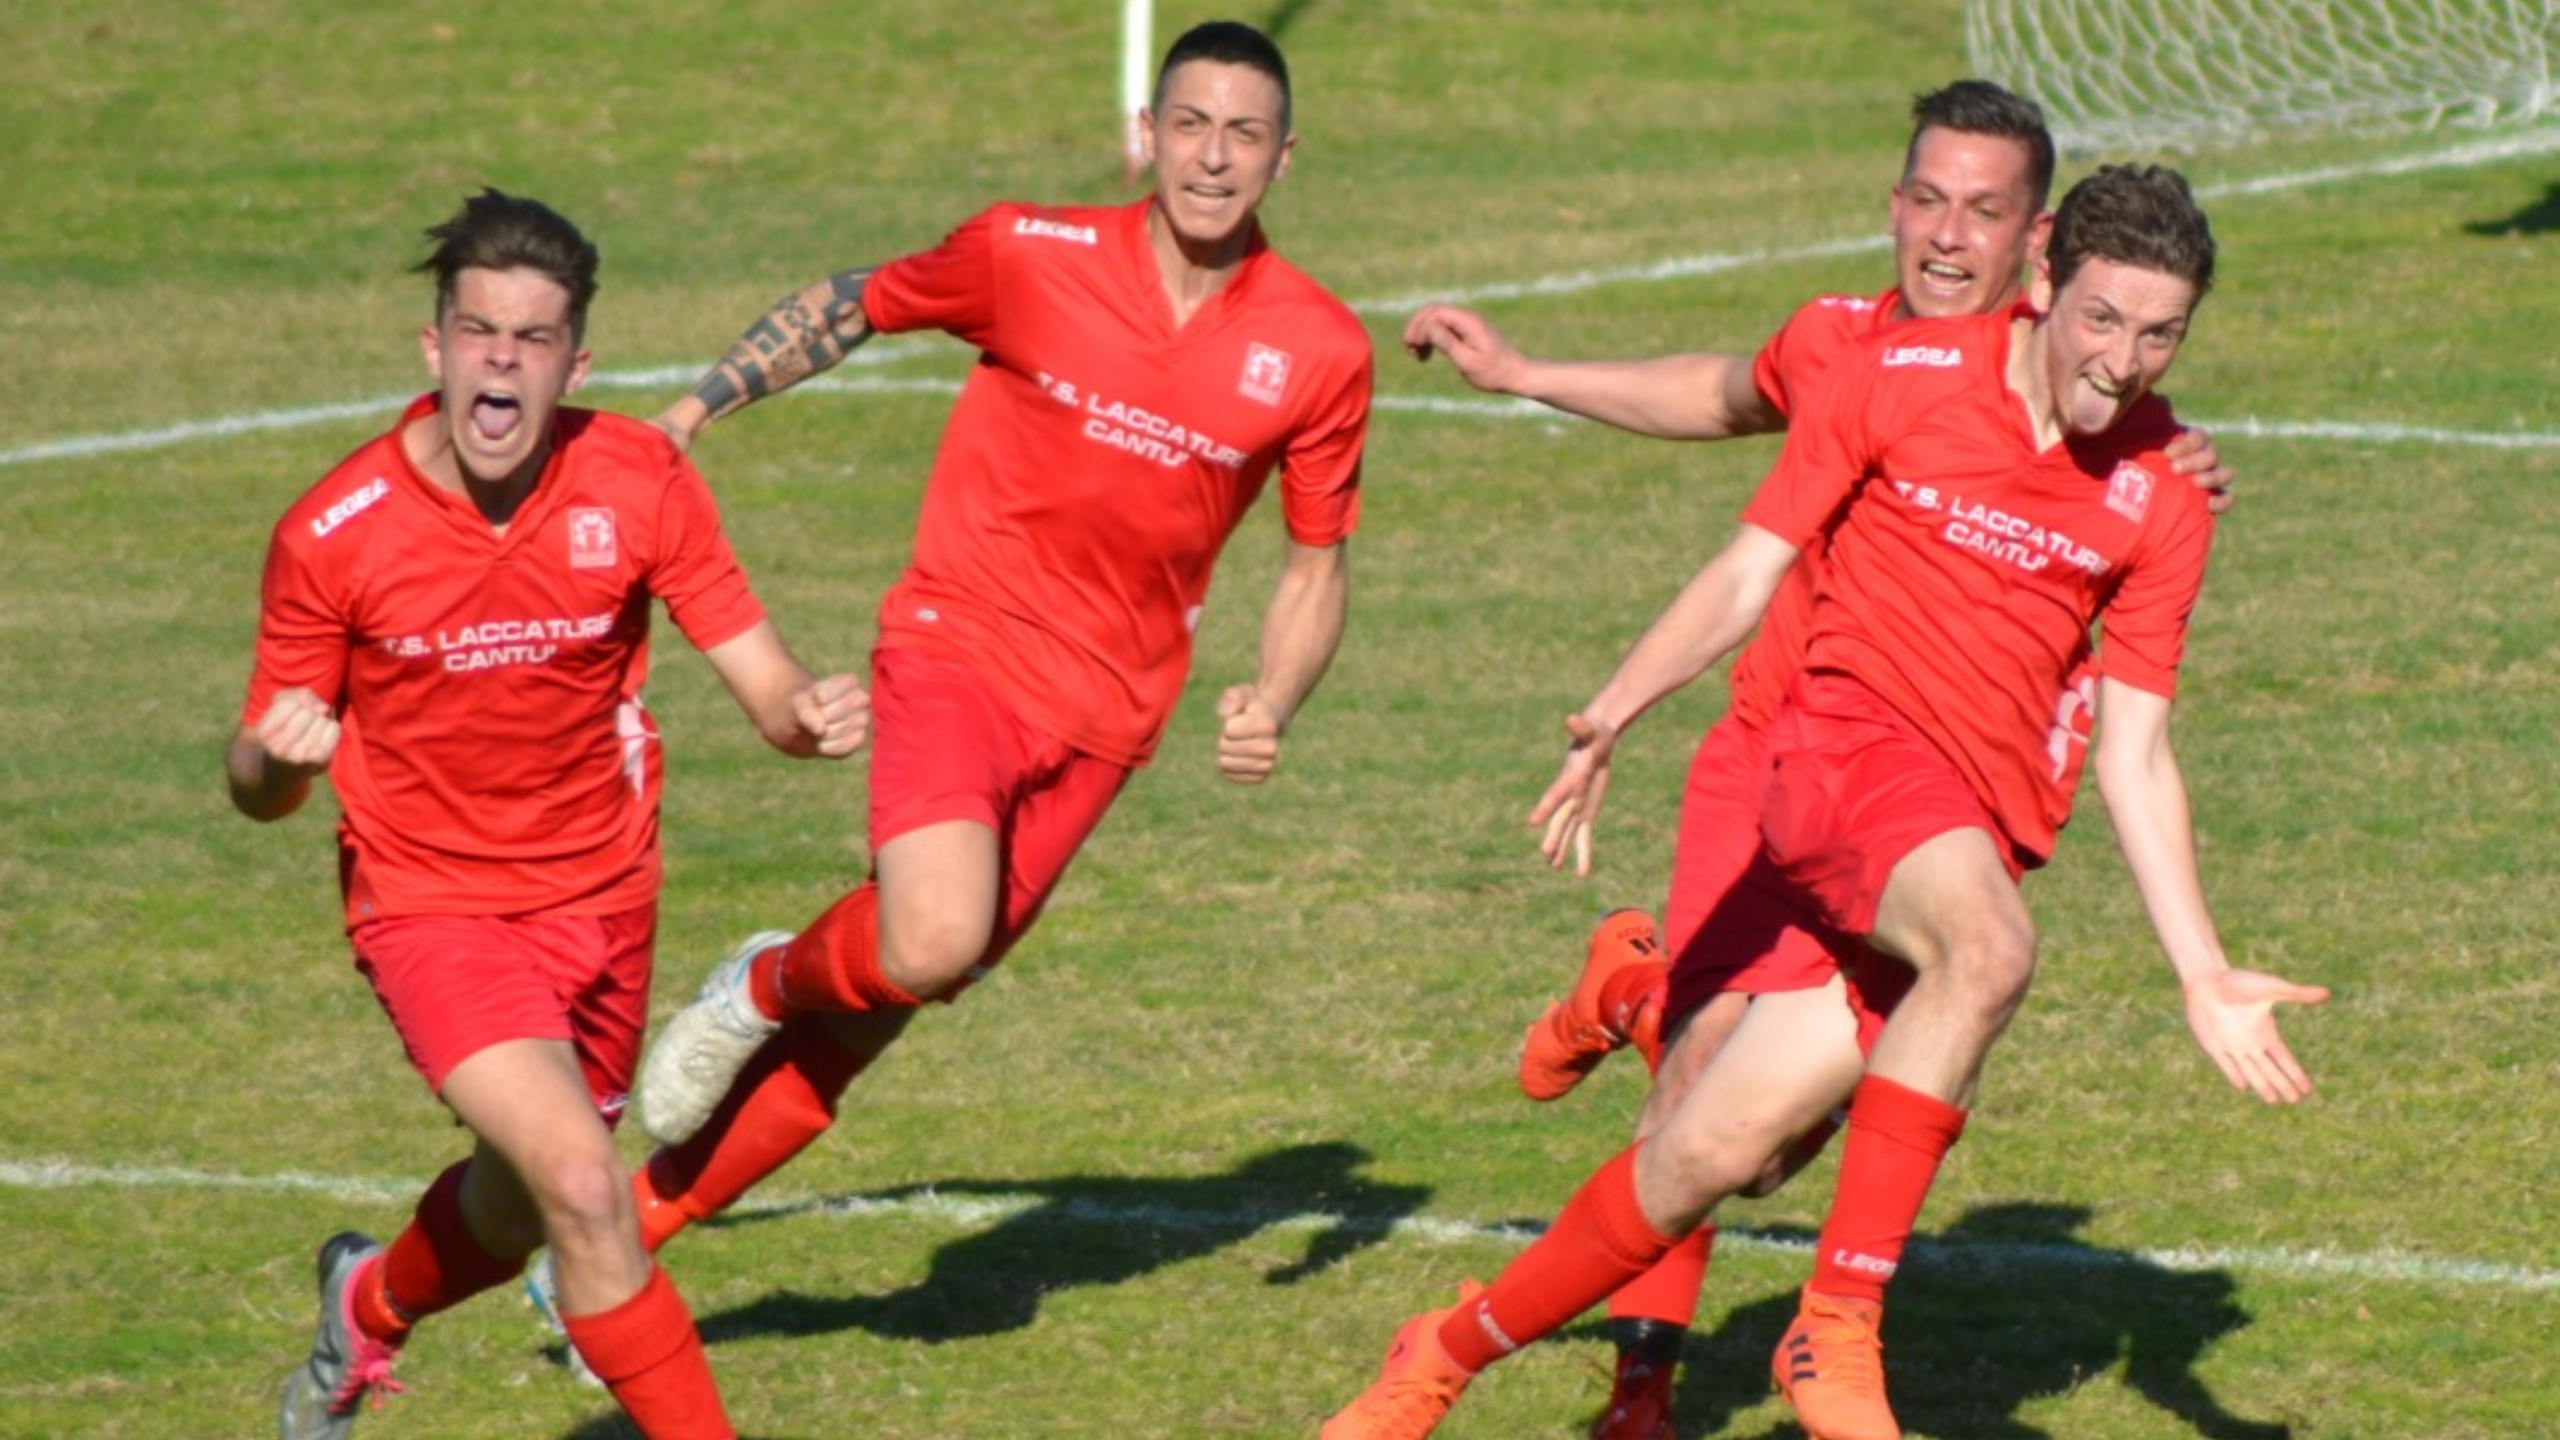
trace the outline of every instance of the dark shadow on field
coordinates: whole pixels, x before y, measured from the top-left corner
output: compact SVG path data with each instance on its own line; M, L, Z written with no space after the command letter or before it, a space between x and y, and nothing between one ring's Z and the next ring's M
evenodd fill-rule
M2463 227L2466 232L2476 236L2499 238L2514 236L2537 236L2560 230L2560 182L2554 182L2540 199L2503 218L2470 222Z
M1371 1158L1364 1149L1338 1142L1282 1148L1252 1158L1231 1173L1198 1177L1067 1177L1038 1180L981 1180L863 1193L826 1202L841 1208L933 1200L1029 1201L990 1227L940 1247L921 1281L884 1295L829 1296L782 1289L742 1307L700 1319L706 1342L770 1335L804 1336L857 1328L887 1337L937 1342L1003 1333L1030 1325L1045 1295L1068 1288L1120 1283L1210 1253L1286 1221L1315 1221L1305 1255L1266 1274L1270 1285L1296 1284L1381 1238L1428 1199L1428 1187L1377 1184L1356 1174ZM729 1223L757 1223L765 1217L742 1217Z
M2090 1214L2080 1206L2008 1202L1977 1207L1940 1236L1914 1244L1894 1285L1885 1326L1887 1374L1897 1418L1914 1433L1971 1440L2059 1440L2018 1415L2029 1402L2069 1390L2123 1366L2123 1383L2205 1440L2290 1440L2291 1424L2234 1415L2195 1372L2209 1346L2250 1323L2227 1272L2171 1270L2132 1254L2089 1245L2075 1236ZM1778 1440L1804 1433L1790 1421L1744 1437L1733 1429L1737 1416L1771 1399L1770 1357L1796 1311L1797 1294L1790 1290L1737 1308L1713 1332L1693 1335L1684 1352L1676 1402L1679 1435ZM1578 1325L1572 1333L1607 1344L1605 1320ZM1809 1232L1769 1230L1768 1238L1812 1243Z

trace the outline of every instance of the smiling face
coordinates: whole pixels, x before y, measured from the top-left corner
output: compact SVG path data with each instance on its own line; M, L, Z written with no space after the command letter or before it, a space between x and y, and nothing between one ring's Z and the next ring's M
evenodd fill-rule
M1146 115L1144 153L1155 172L1155 213L1185 258L1203 268L1222 269L1240 259L1252 231L1252 220L1268 189L1286 170L1296 138L1286 130L1286 96L1275 78L1244 65L1195 59L1166 73L1157 102Z
M2163 271L2091 256L2062 286L2047 317L2036 325L2043 378L2049 389L2050 418L2067 433L2089 436L2112 427L2166 375L2186 335L2198 295L2194 283Z
M422 466L440 477L494 485L530 479L548 459L552 422L561 401L584 381L589 361L572 314L572 295L559 281L539 270L521 267L507 269L467 268L459 271L436 324L421 333L426 365L438 381L442 404L435 422L446 444L422 459ZM439 473L448 464L458 473L449 477Z
M1934 127L1923 130L1913 143L1904 176L1892 193L1892 229L1900 291L1906 314L1931 318L1993 313L2017 299L2023 269L2042 249L2052 218L2039 208L2027 147L2017 139Z

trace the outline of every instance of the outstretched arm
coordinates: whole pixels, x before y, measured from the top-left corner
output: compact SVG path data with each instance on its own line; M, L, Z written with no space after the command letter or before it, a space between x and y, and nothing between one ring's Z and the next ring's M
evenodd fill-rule
M2232 967L2224 954L2203 894L2186 787L2169 741L2170 699L2111 680L2101 680L2095 763L2103 796L2147 914L2183 989L2186 1017L2193 1036L2234 1087L2248 1089L2268 1103L2294 1103L2310 1095L2313 1085L2278 1033L2273 1011L2276 1004L2315 1004L2327 999L2328 990Z
M1750 357L1720 353L1686 353L1644 359L1565 362L1539 360L1520 353L1483 316L1454 306L1430 304L1414 315L1407 325L1403 342L1418 361L1442 353L1469 384L1480 391L1517 396L1638 434L1665 439L1711 440L1783 430L1786 420L1756 387Z
M1530 813L1529 824L1542 828L1541 849L1550 867L1560 867L1569 849L1578 874L1589 874L1592 825L1605 794L1610 758L1618 735L1651 705L1699 677L1751 634L1799 551L1769 530L1745 522L1725 548L1697 572L1633 646L1594 698L1565 722L1571 743L1559 773Z
M855 752L867 739L870 711L869 696L856 676L839 674L816 680L786 646L770 618L702 652L769 745L797 758L841 758Z
M1230 687L1219 699L1216 712L1221 722L1217 761L1227 780L1251 785L1267 779L1278 764L1280 738L1329 666L1337 650L1348 617L1348 540L1313 547L1292 540L1263 624L1260 670L1254 683Z
M688 395L673 404L652 421L684 451L711 422L833 367L873 334L860 302L872 268L844 270L785 299L752 325Z

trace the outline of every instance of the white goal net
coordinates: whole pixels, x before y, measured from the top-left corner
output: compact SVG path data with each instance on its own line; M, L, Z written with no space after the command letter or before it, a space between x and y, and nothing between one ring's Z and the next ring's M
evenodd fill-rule
M2506 124L2560 114L2560 0L2022 0L1966 0L1964 25L1973 71L2039 101L2060 143L2071 149L2172 146L2273 131L2397 129L2449 123Z

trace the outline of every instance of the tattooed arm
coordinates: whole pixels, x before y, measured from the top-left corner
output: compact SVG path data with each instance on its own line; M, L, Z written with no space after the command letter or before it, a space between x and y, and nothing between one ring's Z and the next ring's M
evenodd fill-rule
M860 305L864 286L873 271L869 267L839 272L785 299L751 326L689 393L655 418L653 423L685 450L712 421L833 367L874 333Z

